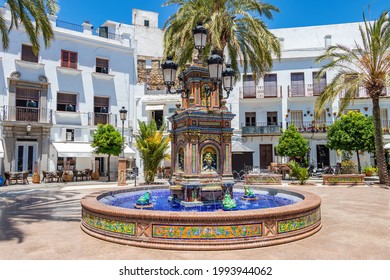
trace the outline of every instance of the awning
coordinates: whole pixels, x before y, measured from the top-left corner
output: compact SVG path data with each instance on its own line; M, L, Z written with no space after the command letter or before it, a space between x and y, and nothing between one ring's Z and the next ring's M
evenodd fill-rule
M145 110L148 111L154 111L163 110L165 105L146 105Z
M58 153L58 157L80 157L89 158L93 157L93 153L94 149L91 147L90 143L72 143L68 142L64 143L54 142L52 144L56 149Z
M3 158L4 156L4 152L3 143L1 139L0 142L0 158Z
M384 149L390 149L390 143L388 143L384 145Z
M133 156L137 153L133 150L133 149L126 145L125 144L124 153L126 157Z
M251 149L247 147L242 143L236 140L232 140L232 153L240 153L249 152L254 153L254 150Z

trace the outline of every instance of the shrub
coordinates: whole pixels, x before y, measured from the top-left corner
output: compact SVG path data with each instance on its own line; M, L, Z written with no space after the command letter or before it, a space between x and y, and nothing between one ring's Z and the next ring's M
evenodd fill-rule
M363 173L364 173L368 176L372 176L373 174L377 172L377 167L367 166L363 169Z
M356 174L357 171L355 162L351 160L345 160L341 162L342 174Z
M297 178L297 179L301 185L304 185L306 181L307 181L309 177L308 170L305 168L300 166L297 162L293 161L290 161L287 165L291 170L291 176Z

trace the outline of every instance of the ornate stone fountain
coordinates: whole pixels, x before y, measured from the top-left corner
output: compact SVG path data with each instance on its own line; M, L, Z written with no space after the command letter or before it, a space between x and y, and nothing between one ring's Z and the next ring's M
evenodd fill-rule
M183 205L193 206L199 204L221 202L228 190L232 193L233 180L231 164L231 139L233 131L231 122L235 115L228 111L225 100L220 98L220 90L218 86L215 91L209 90L214 86L210 80L207 69L197 66L192 66L181 73L180 78L186 86L188 95L182 95L182 104L169 119L172 124L171 137L171 156L174 185L170 187L171 191L171 199L178 201Z

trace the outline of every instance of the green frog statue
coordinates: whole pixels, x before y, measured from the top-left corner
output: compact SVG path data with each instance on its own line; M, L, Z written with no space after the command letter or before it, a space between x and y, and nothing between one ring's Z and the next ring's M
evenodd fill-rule
M244 186L245 192L244 198L245 197L251 198L255 197L255 195L251 189L247 186Z
M224 198L222 202L223 206L223 210L235 210L236 208L236 201L231 197L230 192L228 189L227 191Z
M137 200L136 204L139 205L146 205L150 204L150 193L151 192L147 191Z
M259 198L259 197L255 195L253 191L248 187L250 186L244 186L244 191L245 189L244 195L240 198L243 200L248 200L252 201L260 199Z

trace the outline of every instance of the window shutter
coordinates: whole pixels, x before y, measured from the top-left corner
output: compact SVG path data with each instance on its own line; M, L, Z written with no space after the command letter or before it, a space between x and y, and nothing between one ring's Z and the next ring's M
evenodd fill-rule
M74 141L77 142L81 142L83 141L82 136L82 129L74 129Z

